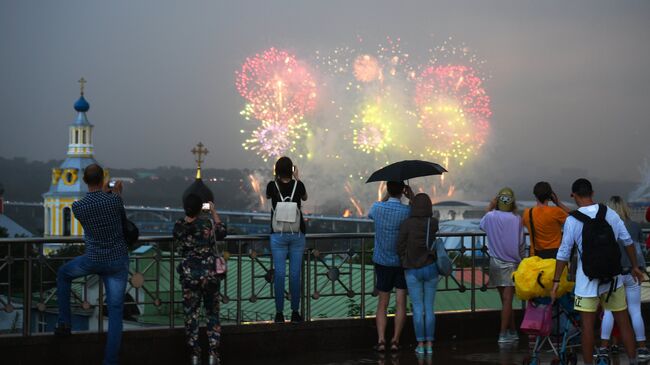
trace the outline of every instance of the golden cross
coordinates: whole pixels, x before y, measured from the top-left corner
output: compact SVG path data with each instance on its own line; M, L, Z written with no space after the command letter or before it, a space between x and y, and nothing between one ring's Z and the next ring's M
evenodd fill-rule
M82 76L81 79L77 81L80 85L80 94L83 95L84 95L84 91L85 83L87 83L87 82Z
M192 154L196 156L197 157L196 162L197 163L199 168L200 168L202 163L204 162L203 157L208 154L209 151L207 150L201 142L199 142L196 147L195 147L191 150Z

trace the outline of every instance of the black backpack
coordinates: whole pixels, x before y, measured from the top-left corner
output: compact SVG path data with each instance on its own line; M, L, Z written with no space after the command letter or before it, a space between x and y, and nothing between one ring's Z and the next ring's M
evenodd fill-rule
M607 207L599 203L599 209L594 219L576 210L569 214L583 223L582 238L582 251L581 256L583 273L591 280L597 279L601 283L607 283L612 281L618 275L622 273L621 261L621 253L613 230L611 226L606 220Z

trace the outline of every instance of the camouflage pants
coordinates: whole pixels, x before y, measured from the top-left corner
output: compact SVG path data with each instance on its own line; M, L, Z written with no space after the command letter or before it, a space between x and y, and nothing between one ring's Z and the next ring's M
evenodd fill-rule
M201 302L203 302L207 324L206 330L208 338L210 354L217 355L220 342L221 330L219 315L220 304L219 303L219 282L215 283L207 283L196 285L183 285L183 304L185 320L186 337L189 345L195 354L200 354L201 350L199 340L199 323Z

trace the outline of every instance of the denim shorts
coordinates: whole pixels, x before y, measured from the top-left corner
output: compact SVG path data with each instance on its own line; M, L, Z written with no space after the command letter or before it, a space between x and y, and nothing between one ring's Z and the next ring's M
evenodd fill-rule
M407 289L404 270L402 267L394 267L384 266L379 264L375 264L374 266L376 277L376 290L383 292L391 292L393 288L400 289Z

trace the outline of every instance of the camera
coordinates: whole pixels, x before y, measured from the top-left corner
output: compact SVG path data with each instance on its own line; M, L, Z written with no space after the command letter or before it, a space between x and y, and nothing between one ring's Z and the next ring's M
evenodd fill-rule
M108 187L112 189L113 187L114 189L116 185L116 181L115 180L111 180L110 182L109 180Z
M203 203L202 206L202 210L207 211L211 210L210 209L210 204L208 203Z

